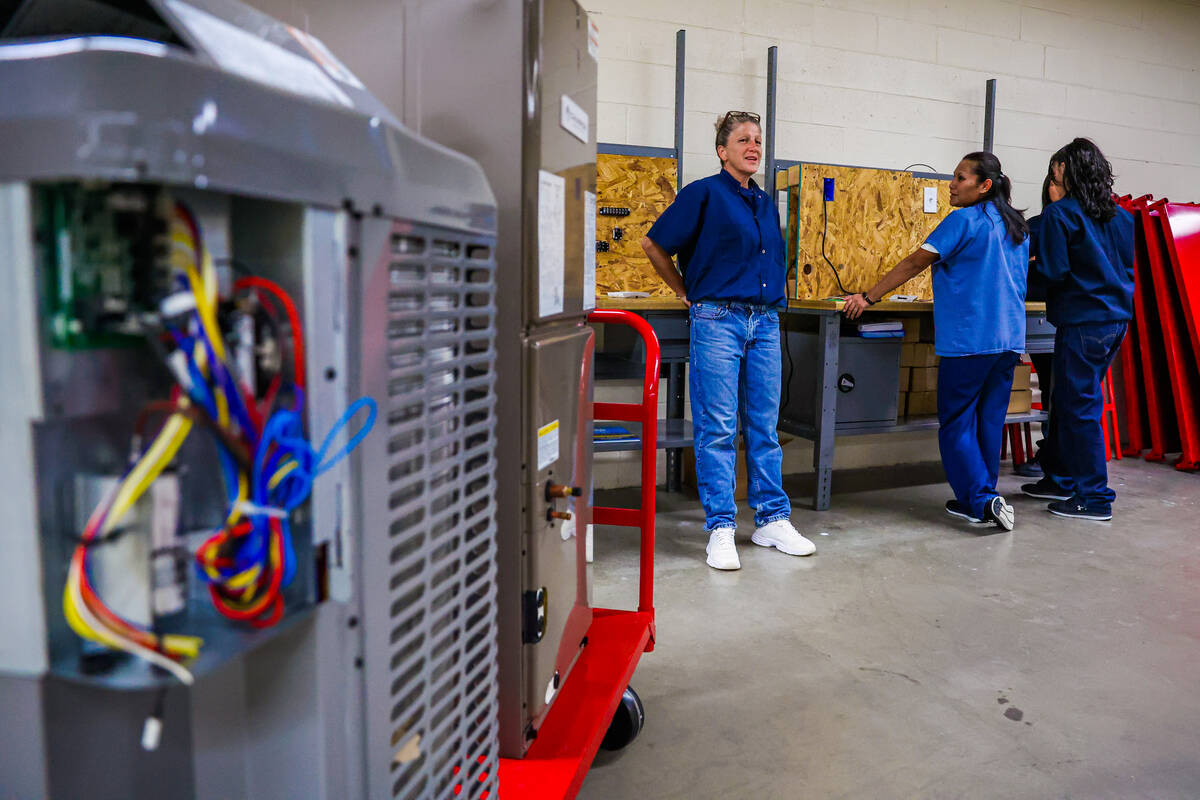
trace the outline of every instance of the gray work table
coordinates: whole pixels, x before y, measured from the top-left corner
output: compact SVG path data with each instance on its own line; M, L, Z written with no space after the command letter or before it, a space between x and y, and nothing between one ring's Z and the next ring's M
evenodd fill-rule
M815 442L813 460L816 482L813 506L815 510L827 510L830 503L834 457L835 436L897 433L937 429L937 417L919 417L912 420L882 423L836 423L841 327L843 322L841 301L791 300L786 314L815 318L817 328L820 369L812 388L816 393L814 422L807 423L789 419L782 413L778 426L781 431ZM1027 329L1026 352L1052 352L1054 329L1045 321L1045 303L1027 303ZM932 313L933 302L904 303L884 301L868 308L866 320L878 314L916 316ZM1006 423L1042 421L1047 417L1040 410L1008 415Z
M897 433L930 430L938 428L937 418L932 416L885 423L836 423L840 346L842 318L840 301L791 300L785 314L810 318L816 325L821 356L818 374L812 375L816 412L813 423L799 422L781 414L778 430L814 442L813 462L816 479L813 508L825 511L830 506L835 440L839 436ZM598 298L598 307L631 311L645 317L655 329L663 343L664 376L668 381L667 420L680 420L684 417L683 396L684 374L687 358L687 310L683 302L672 298L607 298ZM1027 353L1053 352L1054 329L1045 321L1045 303L1027 303ZM884 313L889 317L932 315L932 302L903 303L883 301L868 309L868 319ZM679 490L681 466L677 448L691 444L690 429L685 432L681 429L672 441L659 444L668 447L667 484L670 491ZM1044 421L1046 417L1041 410L1007 416L1007 423Z

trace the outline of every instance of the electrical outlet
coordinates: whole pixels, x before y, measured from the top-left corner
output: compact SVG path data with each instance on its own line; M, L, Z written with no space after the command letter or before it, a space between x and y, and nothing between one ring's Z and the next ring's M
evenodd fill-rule
M937 187L924 187L924 213L937 213L938 209L938 191Z

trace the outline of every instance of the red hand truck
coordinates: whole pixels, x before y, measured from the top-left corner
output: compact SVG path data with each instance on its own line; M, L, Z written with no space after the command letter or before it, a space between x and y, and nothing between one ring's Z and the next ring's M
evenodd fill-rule
M593 418L641 423L641 506L637 509L593 507L593 524L640 527L640 571L638 611L595 609L587 635L588 643L567 678L534 742L523 759L499 759L499 796L524 800L570 800L576 796L599 747L616 750L632 741L640 731L644 714L640 700L628 684L643 652L653 651L655 634L653 598L657 420L660 355L658 339L650 325L640 315L618 310L597 310L589 313L588 322L630 325L641 335L647 352L641 403L594 403Z

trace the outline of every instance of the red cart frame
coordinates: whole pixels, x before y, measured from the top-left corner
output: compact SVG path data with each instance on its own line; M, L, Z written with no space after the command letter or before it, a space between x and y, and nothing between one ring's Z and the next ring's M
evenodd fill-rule
M593 507L593 524L640 527L640 571L638 611L595 609L587 635L588 641L524 759L499 759L500 797L524 800L570 800L576 796L643 652L654 650L655 622L653 602L655 497L657 462L657 425L660 354L658 339L650 325L639 315L620 310L595 310L588 315L588 322L631 325L641 336L647 352L641 403L594 403L593 419L641 422L641 506L637 509Z

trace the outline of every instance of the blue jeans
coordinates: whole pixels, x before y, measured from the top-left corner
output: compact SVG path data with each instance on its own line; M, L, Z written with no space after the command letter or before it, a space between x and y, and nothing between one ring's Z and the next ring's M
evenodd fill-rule
M748 481L748 503L755 511L755 526L790 517L791 507L781 481L782 454L776 433L781 389L781 358L778 314L767 306L695 302L690 308L690 391L698 490L706 515L705 530L735 526L736 508L734 496L737 452L736 437L739 419L745 444Z
M995 497L1004 424L1010 399L1014 369L1019 360L1018 353L1009 351L993 354L941 358L938 374L939 447L945 472L957 500L975 517L983 520L987 504Z
M1117 494L1108 487L1106 455L1101 421L1103 406L1101 384L1125 336L1127 322L1058 326L1055 339L1053 399L1050 420L1050 433L1042 458L1044 473L1073 495L1073 499L1091 509L1109 511Z

